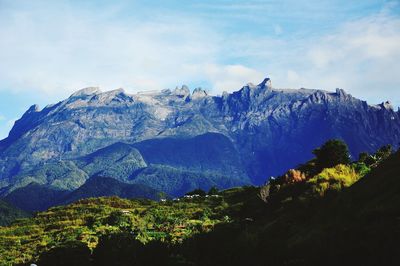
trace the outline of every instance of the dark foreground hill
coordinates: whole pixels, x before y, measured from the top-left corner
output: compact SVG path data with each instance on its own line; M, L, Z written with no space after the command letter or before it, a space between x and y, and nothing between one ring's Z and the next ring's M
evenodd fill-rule
M400 240L400 178L400 152L396 152L377 165L360 162L346 165L341 164L325 169L311 177L292 170L264 187L245 187L227 190L205 196L194 196L160 202L145 200L125 200L113 197L82 200L64 207L57 207L37 214L34 218L16 221L11 227L0 228L0 256L4 265L8 263L35 263L42 265L322 265L398 265ZM371 172L364 176L368 168L372 168Z

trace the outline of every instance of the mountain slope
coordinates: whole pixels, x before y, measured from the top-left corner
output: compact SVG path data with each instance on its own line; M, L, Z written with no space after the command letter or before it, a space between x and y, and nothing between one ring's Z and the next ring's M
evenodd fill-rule
M147 165L139 151L130 145L123 143L115 143L83 157L75 160L82 170L88 174L88 176L105 176L112 177L121 181L128 181L137 170L147 167Z
M123 183L113 178L101 177L92 177L83 185L62 199L62 203L65 204L71 203L81 199L89 198L93 197L112 196L117 196L123 198L143 198L155 200L159 200L163 194L161 192L141 184L129 184Z
M141 153L147 162L152 164L165 165L183 169L205 173L210 172L218 173L246 180L246 174L242 165L240 156L231 141L225 135L214 133L207 133L191 138L172 138L152 139L133 144Z
M0 226L6 226L10 224L15 220L19 218L25 218L30 216L30 214L22 210L17 208L6 202L2 200L0 200Z
M224 188L249 184L250 181L245 171L238 153L230 140L222 134L208 133L191 138L166 138L149 140L132 144L118 142L81 157L51 161L39 165L29 170L21 170L19 174L13 177L14 184L3 189L1 194L5 196L13 191L23 187L32 182L55 189L73 191L85 183L89 178L99 176L113 178L122 182L129 183L142 184L175 196L182 195L188 191L198 188L208 189L212 186ZM47 199L53 204L53 200Z
M6 196L4 200L21 209L27 211L31 212L38 211L42 211L47 209L52 206L59 204L60 200L65 197L69 192L65 190L61 190L51 187L35 183L31 183L24 187L16 189Z
M133 183L145 185L164 192L170 195L177 196L181 196L190 191L200 188L207 191L214 186L221 189L245 185L249 183L242 179L237 177L210 172L201 173L172 167L164 165L152 165L144 169L138 173L132 181Z

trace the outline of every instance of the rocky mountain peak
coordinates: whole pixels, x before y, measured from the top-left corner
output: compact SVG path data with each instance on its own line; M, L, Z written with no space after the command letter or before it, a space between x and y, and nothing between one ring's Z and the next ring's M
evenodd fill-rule
M385 101L387 102L381 102L383 103L379 104L380 107L384 109L393 111L394 109L390 101Z
M200 88L195 88L191 96L191 99L196 100L194 99L199 99L207 96L208 95L206 91L203 89L199 87Z
M187 85L182 85L182 87L181 88L177 87L174 89L173 94L175 94L175 95L180 97L185 98L190 95L190 90Z
M343 98L347 96L347 94L343 89L337 88L336 89L336 93L340 98L344 97Z
M25 113L26 114L34 113L36 112L40 112L40 108L39 105L35 104L31 106Z
M271 79L267 77L267 78L264 79L259 85L260 87L267 88L271 89L272 88L272 84Z
M88 88L84 88L77 91L70 96L70 98L75 97L79 97L92 95L101 93L101 90L97 87L86 87Z

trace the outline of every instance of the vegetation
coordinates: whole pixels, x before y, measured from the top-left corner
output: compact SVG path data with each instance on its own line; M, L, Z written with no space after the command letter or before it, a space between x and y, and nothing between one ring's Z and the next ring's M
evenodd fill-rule
M202 190L196 190L182 198L157 202L149 200L131 200L114 197L93 198L81 200L67 206L54 207L31 218L17 220L9 227L0 227L0 256L2 265L23 265L36 262L39 266L46 265L206 265L354 265L396 265L400 259L397 249L400 244L400 180L398 176L400 169L400 151L388 154L381 149L375 154L366 156L378 159L371 164L363 160L352 162L340 160L320 170L322 160L321 153L316 153L316 158L296 169L292 169L262 187L242 187L219 191L212 187L208 193Z
M0 200L0 226L3 226L8 225L13 221L19 218L30 217L29 213L19 209L4 201Z
M185 239L195 234L208 232L217 224L229 221L228 209L229 205L223 197L204 197L196 199L190 199L170 200L158 203L150 200L127 200L114 197L106 198L92 198L79 201L70 205L51 208L47 211L39 213L30 219L23 219L15 221L11 226L0 228L0 255L3 265L8 265L21 263L36 262L40 259L40 254L47 254L45 260L49 260L50 254L58 254L69 245L75 249L77 241L84 243L92 252L98 244L100 239L106 239L114 234L130 234L132 238L144 244L153 241L159 241L167 243L180 243Z
M29 212L42 211L47 209L52 206L59 204L62 199L68 195L68 191L58 189L35 183L31 183L24 187L16 189L6 196L4 199L5 200L15 206Z
M355 183L362 175L356 171L353 166L340 164L334 167L325 169L320 173L315 176L307 181L312 187L312 191L322 196L328 191L339 191L346 187L348 187Z
M328 141L319 148L315 149L312 153L316 156L315 163L317 170L321 170L325 168L329 168L335 166L339 164L346 164L350 162L350 158L349 151L347 145L343 141L334 139Z

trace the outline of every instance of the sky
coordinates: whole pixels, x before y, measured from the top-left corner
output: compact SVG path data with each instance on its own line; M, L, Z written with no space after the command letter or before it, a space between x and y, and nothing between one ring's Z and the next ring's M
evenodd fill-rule
M236 91L249 82L258 84L266 77L271 77L273 88L309 88L331 90L341 88L356 97L374 104L390 100L396 108L400 105L400 0L392 1L365 0L361 1L335 0L302 1L298 0L263 1L213 0L192 1L188 0L138 1L81 1L0 0L0 139L6 137L14 122L34 103L41 107L65 99L76 90L97 85L104 91L121 88L131 93L141 91L171 88L185 84L192 88L203 87L216 96L224 91Z

